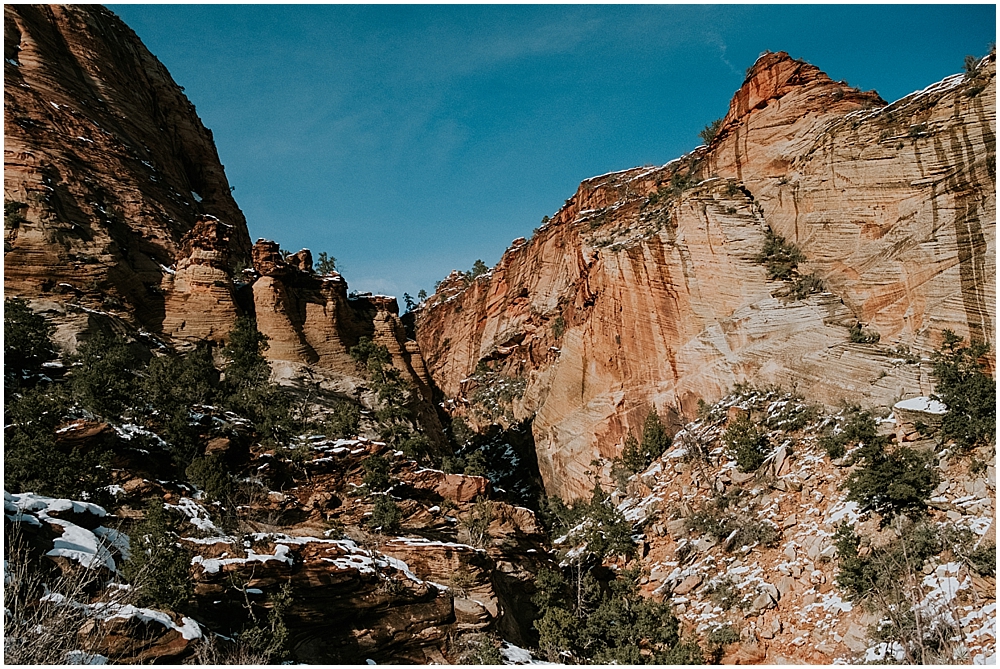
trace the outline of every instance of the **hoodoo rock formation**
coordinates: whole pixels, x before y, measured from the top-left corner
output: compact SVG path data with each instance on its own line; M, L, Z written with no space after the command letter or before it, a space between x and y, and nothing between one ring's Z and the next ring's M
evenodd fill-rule
M259 239L253 248L253 280L248 288L259 330L270 338L270 346L266 354L273 360L290 361L348 374L357 374L356 364L347 350L364 335L387 348L395 365L426 399L431 399L430 381L418 349L412 341L408 342L399 317L396 299L392 297L366 295L350 298L346 281L336 272L320 277L313 272L310 252L305 249L284 259L276 243Z
M588 179L531 241L517 240L492 271L468 283L456 275L444 281L418 314L417 338L435 382L454 403L451 410L481 424L495 419L497 400L514 421L531 417L541 471L548 491L573 498L589 491L591 461L615 457L627 432L637 432L650 406L674 419L693 416L699 399L714 401L736 382L784 385L830 405L844 399L889 405L896 397L930 392L927 367L900 365L892 352L901 346L924 355L939 345L943 328L993 344L995 335L995 54L985 58L973 75L956 75L888 105L875 93L862 93L783 53L768 53L754 64L711 143L663 166L632 169ZM797 246L803 257L791 282L772 279L761 258L770 230ZM497 397L486 390L500 381L513 390Z

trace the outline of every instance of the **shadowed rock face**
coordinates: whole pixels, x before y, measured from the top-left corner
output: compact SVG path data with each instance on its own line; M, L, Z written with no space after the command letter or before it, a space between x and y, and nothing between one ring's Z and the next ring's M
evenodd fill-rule
M530 241L516 240L494 269L467 286L460 276L448 277L418 315L417 338L434 382L453 400L452 411L481 426L496 418L496 397L485 390L501 381L520 390L499 398L510 421L532 417L539 464L548 491L572 498L585 495L592 483L586 473L593 459L615 457L628 430L638 432L650 406L675 421L694 414L699 399L715 401L735 382L779 383L830 405L844 399L889 405L900 394L925 394L932 386L926 368L892 364L888 351L900 344L925 354L938 346L943 328L993 343L995 334L995 57L987 58L973 79L951 78L892 104L834 81L812 66L779 53L763 55L750 71L712 143L662 167L636 168L589 179ZM789 284L771 280L756 259L769 228L796 244L805 255L799 274L816 274L826 289L798 300L783 297ZM878 344L850 343L849 327L859 322L882 338Z
M246 259L251 248L245 220L233 198L209 130L205 129L188 99L160 63L113 13L99 6L6 6L5 11L5 204L17 207L14 216L5 217L5 290L26 297L72 296L84 304L132 315L144 327L157 331L164 318L164 301L159 289L164 269L176 261L183 240L201 215L212 215L229 227L231 260Z
M315 366L350 376L359 374L347 351L363 335L389 347L394 362L429 400L430 383L416 346L405 337L394 298L375 296L348 299L346 282L338 275L316 277L308 249L283 259L276 242L263 242L252 248L244 217L234 201L210 131L205 128L179 86L133 32L112 13L100 6L5 6L5 288L8 294L33 298L70 331L63 339L74 340L76 332L94 327L91 318L72 317L69 313L109 313L153 333L163 333L173 345L185 346L202 341L223 342L241 313L258 314L260 329L271 338L270 359ZM234 273L236 268L253 266L257 271Z

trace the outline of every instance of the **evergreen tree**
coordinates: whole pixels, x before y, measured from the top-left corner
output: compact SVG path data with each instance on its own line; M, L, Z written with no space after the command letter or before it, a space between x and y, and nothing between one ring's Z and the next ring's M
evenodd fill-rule
M963 340L950 330L945 330L943 334L943 344L933 357L933 373L937 380L936 397L947 406L947 411L942 420L941 434L947 439L954 439L960 448L968 449L982 443L993 443L995 439L996 415L996 381L988 375L980 359L989 352L989 345L978 341L963 347Z
M42 365L56 357L56 349L51 339L52 327L45 318L32 312L24 299L14 297L4 299L4 361L5 387L14 388L22 384L26 376L36 374L42 369Z
M260 332L252 319L244 316L238 318L229 336L229 342L223 350L224 357L228 360L223 385L225 403L229 409L252 420L258 432L268 441L273 443L286 436L292 426L291 408L289 400L276 385L270 383L271 368L263 353L268 347L268 337Z
M130 534L130 553L122 568L123 575L135 584L144 604L165 607L182 612L193 595L193 586L190 576L190 556L176 545L177 535L173 521L160 500L153 498L146 504L144 520L136 526Z
M107 335L98 331L79 347L77 355L71 358L74 365L70 379L70 385L74 396L83 408L109 421L121 420L129 416L142 413L141 391L143 386L142 377L145 370L145 365L135 349L121 335Z

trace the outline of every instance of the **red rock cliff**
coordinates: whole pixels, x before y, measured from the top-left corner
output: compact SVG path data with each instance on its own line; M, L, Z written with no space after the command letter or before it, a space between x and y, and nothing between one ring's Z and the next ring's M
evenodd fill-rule
M251 245L244 217L233 199L210 132L203 126L189 100L160 63L125 24L104 7L81 5L5 5L4 29L5 137L5 289L8 294L61 299L71 296L89 306L119 312L156 331L164 319L164 299L160 291L161 278L182 252L182 241L203 214L213 216L229 226L231 258L247 259Z
M447 279L419 314L417 338L435 383L454 401L451 409L477 423L532 417L540 468L548 490L570 497L587 493L592 459L615 457L628 430L637 432L650 406L673 418L694 413L699 399L713 401L735 382L778 383L829 404L844 399L884 404L901 394L929 391L927 367L898 364L888 350L900 344L925 353L938 345L943 327L994 342L995 309L995 57L987 58L974 78L953 77L893 104L831 80L816 68L780 53L764 55L752 68L712 144L659 168L637 168L590 179L530 241L517 240L492 271L466 286L460 276ZM797 300L754 259L763 247L767 226L797 244L807 258L798 270L821 278L826 289ZM879 344L851 343L849 328L859 322L882 336Z

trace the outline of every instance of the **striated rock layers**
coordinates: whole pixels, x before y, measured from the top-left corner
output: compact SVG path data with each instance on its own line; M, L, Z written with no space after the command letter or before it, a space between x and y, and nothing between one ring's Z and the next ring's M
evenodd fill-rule
M159 288L165 267L173 264L200 215L211 215L228 226L232 259L246 259L251 248L246 222L232 195L209 130L204 127L189 101L167 71L125 24L104 7L79 5L5 5L5 93L5 290L9 294L79 300L82 304L133 316L142 326L156 331L164 318L164 298Z
M532 240L517 239L492 271L469 283L456 274L447 278L418 314L417 339L435 383L453 400L452 411L475 423L531 418L540 468L548 491L573 498L589 491L591 461L615 457L628 430L636 433L651 406L675 423L694 414L699 399L715 401L734 383L780 384L831 405L842 399L881 404L932 390L927 365L905 365L893 351L900 345L925 355L938 345L943 328L994 343L995 329L995 55L986 58L972 76L956 75L889 105L873 92L862 93L783 53L764 54L750 71L712 143L661 167L637 168L588 179ZM812 277L807 281L777 281L758 260L769 228L797 246L805 257L790 278Z
M271 338L268 357L357 377L358 370L346 351L364 335L388 347L396 365L428 400L431 387L416 344L406 339L394 297L366 296L348 300L347 285L338 275L316 277L308 249L283 260L276 243L262 241L252 248L245 218L233 199L212 138L181 89L135 34L111 12L100 6L43 6L5 5L5 293L31 298L73 334L94 327L93 318L70 317L68 311L96 316L113 315L182 346L204 341L223 342L241 313L257 314L260 329Z

